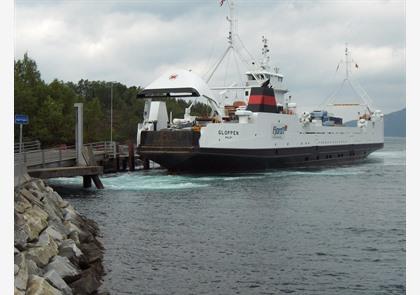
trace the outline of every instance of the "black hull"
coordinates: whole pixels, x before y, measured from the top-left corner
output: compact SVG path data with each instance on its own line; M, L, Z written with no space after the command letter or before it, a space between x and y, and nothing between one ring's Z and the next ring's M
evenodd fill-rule
M225 149L190 147L156 147L140 146L138 152L142 159L149 159L174 172L181 171L201 172L212 171L243 171L260 170L280 168L312 166L317 165L327 165L360 160L366 157L374 151L383 148L383 143L377 143L373 144L359 144L349 145L319 146L296 148L268 149Z

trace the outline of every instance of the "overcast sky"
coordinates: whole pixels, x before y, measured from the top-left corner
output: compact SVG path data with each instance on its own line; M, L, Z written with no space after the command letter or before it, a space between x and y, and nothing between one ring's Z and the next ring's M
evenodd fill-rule
M203 0L75 1L17 1L15 6L15 58L21 58L26 51L36 60L44 80L50 82L55 78L66 81L77 81L81 79L118 81L130 86L146 86L164 72L176 68L191 69L202 76L225 50L228 24L225 18L228 12L226 3L220 8L218 0ZM376 107L387 113L405 107L405 1L344 0L340 1L254 0L237 0L238 32L245 46L258 61L260 56L262 34L268 38L271 52L271 65L279 67L294 101L299 105L311 108L317 106L338 87L345 74L342 67L336 72L337 63L344 58L344 43L348 43L359 69L353 68L351 76L362 85L374 102ZM220 70L217 79L225 81L233 78L234 66L233 57ZM345 89L342 96L347 96L351 92Z

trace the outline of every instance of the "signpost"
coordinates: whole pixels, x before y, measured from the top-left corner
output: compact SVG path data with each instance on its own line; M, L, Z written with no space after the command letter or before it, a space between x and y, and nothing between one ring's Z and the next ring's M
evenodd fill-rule
M23 129L23 125L25 125L29 123L29 117L26 115L20 114L16 114L15 117L15 124L21 125L20 126L20 130L19 147L19 153L23 152L22 151L22 145Z

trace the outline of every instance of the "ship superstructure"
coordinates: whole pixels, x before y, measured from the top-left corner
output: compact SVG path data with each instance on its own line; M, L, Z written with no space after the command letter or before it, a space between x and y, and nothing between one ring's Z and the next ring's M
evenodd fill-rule
M146 99L143 116L145 121L138 126L138 154L145 160L151 160L172 171L245 170L277 168L281 167L314 165L348 161L364 158L370 153L383 147L383 115L381 111L371 111L371 107L367 101L368 95L362 92L361 97L365 102L366 111L359 117L356 128L344 126L341 118L334 116L324 109L299 113L295 102L285 95L288 91L284 84L284 77L277 68L271 69L269 62L268 38L263 37L262 58L260 62L248 58L249 70L245 72L245 81L244 85L219 86L209 86L212 77L229 51L236 53L246 63L247 59L238 48L238 44L243 46L236 32L237 21L234 17L234 1L228 0L230 16L227 18L230 24L227 49L206 78L201 78L192 71L182 70L169 70L139 93L139 97ZM206 100L211 108L211 113L206 117L195 117L190 114L192 103L186 110L183 118L168 119L165 101L166 97L179 97L192 100L199 98ZM241 93L239 100L237 94L226 104L226 94L229 90ZM353 87L348 71L345 80ZM348 48L346 47L346 66L348 66ZM332 105L333 98L329 97L327 104ZM350 107L354 104L340 104Z

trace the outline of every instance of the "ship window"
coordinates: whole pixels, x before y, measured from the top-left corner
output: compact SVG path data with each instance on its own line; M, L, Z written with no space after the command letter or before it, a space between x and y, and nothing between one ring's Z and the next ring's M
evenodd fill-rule
M251 74L247 74L248 80L256 80L254 76Z
M248 96L249 95L249 91L245 91L245 96Z

